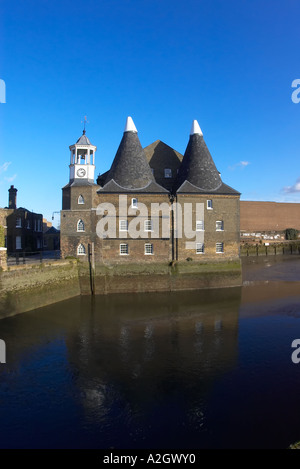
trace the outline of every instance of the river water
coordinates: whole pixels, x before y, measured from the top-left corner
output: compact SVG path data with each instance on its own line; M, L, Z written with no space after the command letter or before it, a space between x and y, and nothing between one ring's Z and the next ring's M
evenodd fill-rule
M243 448L285 448L300 438L300 365L292 362L292 341L300 337L300 257L289 256L273 258L248 258L243 260L243 287L192 292L136 294L75 298L0 321L0 338L6 341L8 363L0 365L0 448L126 448L130 449Z

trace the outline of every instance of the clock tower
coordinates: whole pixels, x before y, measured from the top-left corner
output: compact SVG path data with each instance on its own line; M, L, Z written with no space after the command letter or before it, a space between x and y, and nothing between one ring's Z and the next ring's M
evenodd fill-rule
M84 129L81 137L77 141L77 142L69 147L71 153L70 156L70 166L69 164L70 172L70 185L74 182L78 185L84 185L88 182L94 184L95 162L95 154L97 147L91 144L88 138Z

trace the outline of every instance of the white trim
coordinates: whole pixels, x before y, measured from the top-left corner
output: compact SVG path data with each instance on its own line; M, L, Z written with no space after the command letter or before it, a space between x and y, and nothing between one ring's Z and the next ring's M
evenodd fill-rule
M224 252L224 243L222 242L218 242L220 243L216 243L216 253L219 254L223 254ZM221 252L220 250L217 250L217 245L221 246L222 248Z
M204 254L204 248L205 250L204 243L196 243L196 252L197 256L199 254ZM199 250L198 252L198 246L201 246L202 250Z
M124 219L126 220L121 219L123 220L119 220L119 231L127 232L128 230L128 220ZM122 228L121 225L121 224L125 222L126 224L126 228Z
M127 243L120 243L119 248L119 254L122 255L129 255L129 248ZM127 252L122 253L121 250L121 246L126 246L126 248Z
M77 255L86 255L86 250L85 246L81 243L77 246ZM83 248L83 252L79 252L79 248L83 247L81 248Z
M153 232L153 226L152 219L148 219L144 221L144 231L147 232ZM150 221L150 229L146 227L148 226L147 225Z
M137 209L138 207L138 198L132 198L131 201L131 208ZM136 201L136 203L134 206L133 201Z
M204 220L197 220L196 223L196 231L205 231L204 224ZM202 228L198 228L197 226L198 222L200 225L200 223L202 224Z
M224 231L224 221L222 220L217 220L216 223L216 231ZM222 227L223 228L217 228L217 223L220 223Z
M144 254L147 255L152 255L154 254L153 249L153 244L151 243L145 243L144 248ZM151 252L146 252L146 245L148 248L148 246L152 247L150 248L151 250Z
M77 232L85 232L85 225L83 220L81 219L79 219L77 223ZM79 224L81 225L83 229L79 229Z

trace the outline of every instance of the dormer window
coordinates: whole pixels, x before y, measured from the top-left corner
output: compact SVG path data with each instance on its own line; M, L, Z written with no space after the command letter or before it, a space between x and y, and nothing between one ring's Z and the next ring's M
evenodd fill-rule
M79 195L78 200L78 204L84 204L85 202L84 201L84 197L81 195Z
M165 169L164 170L164 177L167 178L172 178L172 170L168 168L167 168Z
M136 198L132 198L131 203L131 207L134 208L138 208L138 199Z

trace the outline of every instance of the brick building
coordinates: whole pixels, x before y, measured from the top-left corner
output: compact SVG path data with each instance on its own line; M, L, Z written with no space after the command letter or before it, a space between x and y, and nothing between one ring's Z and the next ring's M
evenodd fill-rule
M123 136L110 170L98 176L96 184L94 180L96 146L92 145L84 132L74 145L70 145L70 172L69 183L62 189L63 193L61 217L61 246L62 256L77 256L82 259L88 259L88 246L94 249L96 261L103 264L126 263L146 263L190 260L204 262L231 260L239 257L239 203L240 193L223 183L203 138L202 132L197 122L193 122L191 133L184 156L158 140L143 150L133 120L128 117Z
M289 228L293 228L300 231L300 203L294 203L262 202L258 201L240 201L240 219L241 241L250 242L248 241L256 242L262 239L270 241L279 241L285 238L285 230Z
M43 222L42 214L38 214L21 207L17 209L17 189L12 185L8 191L9 192L8 207L0 209L0 225L4 227L5 245L8 254L18 252L35 252L43 249Z

